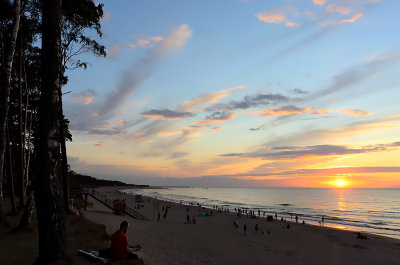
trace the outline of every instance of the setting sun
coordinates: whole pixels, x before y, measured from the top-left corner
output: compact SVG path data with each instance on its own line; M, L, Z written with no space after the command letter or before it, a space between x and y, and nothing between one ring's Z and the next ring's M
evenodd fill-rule
M345 186L347 183L346 181L342 180L337 180L333 181L333 182L336 186L341 187Z

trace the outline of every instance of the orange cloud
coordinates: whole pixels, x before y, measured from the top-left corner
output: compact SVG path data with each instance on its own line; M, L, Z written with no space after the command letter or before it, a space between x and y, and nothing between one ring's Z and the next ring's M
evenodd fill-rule
M341 20L341 23L353 23L363 16L363 14L361 13L359 13L354 15L349 19L347 19Z
M151 38L153 39L152 40L156 42L162 41L164 38L160 36L155 36Z
M107 144L103 142L100 143L93 144L96 145L94 146L101 148L105 146Z
M342 5L338 3L333 3L335 4L331 4L326 7L326 11L332 13L349 14L351 12L351 8L346 6L342 6Z
M314 115L323 114L328 114L332 111L331 110L325 109L321 109L319 110L314 110L309 113L312 114L316 114Z
M224 127L221 126L217 126L219 127L213 127L212 130L220 130Z
M337 111L351 116L355 116L362 117L371 115L372 114L368 112L363 110L349 109L345 109Z
M179 117L165 117L161 115L144 115L146 114L142 115L150 120L177 120L181 118Z
M313 0L314 4L320 5L324 5L326 2L326 0Z
M262 117L277 116L282 116L296 114L303 114L308 112L312 109L309 107L299 108L292 106L288 106L284 107L277 107L270 109L269 109L262 111L257 111L252 113L254 114L263 113L259 115Z
M200 130L204 129L209 128L209 125L203 125L201 126L188 126L186 130Z
M143 132L137 132L132 135L136 136L141 136L145 133Z
M102 19L104 22L109 22L111 18L112 14L111 12L105 11L104 11Z
M182 135L183 138L199 138L203 136L203 134L196 132L197 133L187 134Z
M180 50L178 49L183 46L187 43L187 39L192 36L192 32L191 30L187 24L182 24L175 30L171 33L171 35L163 39L163 44L161 47L161 51L168 51L168 52Z
M116 55L117 54L122 51L122 47L120 45L116 44L112 46L110 50L107 51L107 53L111 59L114 59Z
M196 107L201 105L210 103L214 103L228 96L232 93L234 92L245 88L245 86L238 86L232 88L216 92L212 92L206 93L195 98L191 100L185 102L179 105L180 108L186 110L184 111L189 111Z
M81 102L81 105L87 105L92 103L94 97L92 96L87 96L85 97L76 98L78 99L76 100Z
M136 44L138 46L142 47L146 47L150 42L150 41L143 39L139 39Z
M179 134L183 132L179 130L177 131L168 131L158 132L157 135L160 136L169 136Z
M299 24L289 21L284 14L282 9L280 9L276 11L269 11L261 13L256 14L255 16L261 21L268 23L278 24L285 23L286 26L293 27L299 26Z

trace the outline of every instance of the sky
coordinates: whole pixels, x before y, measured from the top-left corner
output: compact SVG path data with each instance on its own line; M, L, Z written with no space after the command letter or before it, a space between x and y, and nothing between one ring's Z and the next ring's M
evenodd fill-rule
M98 41L106 46L107 58L84 54L79 59L91 62L87 70L80 69L68 72L69 82L62 91L72 91L63 97L65 114L69 120L73 139L67 146L70 166L74 171L100 178L120 180L130 183L156 185L222 187L333 187L338 183L345 187L366 188L400 188L400 33L400 2L395 0L148 0L104 0L102 27L104 36Z

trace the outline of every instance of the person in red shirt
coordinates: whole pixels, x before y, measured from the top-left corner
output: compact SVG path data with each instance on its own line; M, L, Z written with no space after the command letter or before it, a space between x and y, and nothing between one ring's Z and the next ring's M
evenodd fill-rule
M129 226L128 222L127 221L123 221L120 225L120 229L113 234L111 238L111 245L110 249L113 256L119 259L138 259L138 256L136 254L132 253L141 249L140 245L132 246L128 244L128 239L126 235L127 230Z

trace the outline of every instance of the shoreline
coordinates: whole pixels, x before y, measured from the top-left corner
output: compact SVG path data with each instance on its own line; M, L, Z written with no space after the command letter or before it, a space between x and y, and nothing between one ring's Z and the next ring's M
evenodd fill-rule
M355 232L341 229L317 226L309 224L304 225L286 221L290 225L289 229L285 228L280 221L267 222L264 218L254 219L244 217L238 218L239 226L238 230L234 228L235 213L219 213L215 212L213 216L202 217L198 215L200 207L184 205L158 199L158 205L161 212L166 206L170 207L167 218L163 219L161 214L160 222L157 222L157 201L150 197L146 197L138 212L148 217L151 221L142 221L123 216L115 215L99 203L92 200L93 206L83 213L84 217L95 222L105 224L108 233L114 233L122 220L128 220L132 225L132 229L128 233L129 243L140 243L143 247L143 257L149 265L178 264L280 264L284 265L289 264L360 264L364 265L375 264L396 264L400 258L400 240L373 234L367 234L368 239L361 239L357 237ZM118 187L104 187L97 189L111 199L125 199L128 205L133 208L137 205L133 196L118 191ZM184 224L188 212L191 217L196 217L196 224ZM246 236L243 235L243 224L247 225ZM255 224L259 225L259 231L255 232ZM266 233L270 229L271 234L262 234L261 229Z
M383 231L387 230L385 228L381 228L367 227L371 224L365 223L367 226L345 223L340 221L348 222L352 222L361 223L364 221L356 220L350 220L340 219L335 216L328 216L320 214L313 215L294 213L296 212L282 211L271 211L261 210L261 216L258 216L257 210L262 208L241 207L236 209L254 210L256 214L257 218L266 219L267 215L273 215L275 219L275 214L278 214L278 219L275 221L281 221L280 219L282 218L286 221L295 223L295 216L297 215L300 224L304 220L306 224L315 226L335 229L353 232L356 233L360 233L372 236L378 236L398 240L400 240L400 235L394 235L382 232L382 233L372 231L374 230ZM230 206L222 205L223 206L217 205L219 207L230 209L231 213L236 214L233 210L237 207L232 202ZM135 190L140 192L141 188L128 188L121 187L117 192L125 193L123 190ZM159 199L157 200L178 204L182 204L177 200L169 200L166 198ZM150 186L145 188L146 190L151 189L167 189L172 187L157 187ZM205 205L206 209L215 210L209 205ZM189 202L185 201L182 205L190 206ZM142 197L149 197L156 200L156 197L145 195ZM286 206L291 204L282 203L278 205ZM325 222L322 224L322 216L326 217L325 218ZM196 201L190 202L196 204ZM263 216L263 212L267 213ZM129 193L125 194L129 195Z

